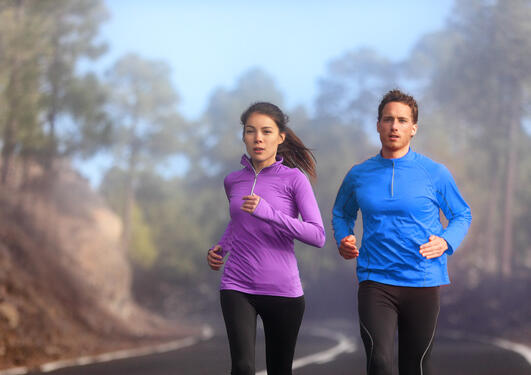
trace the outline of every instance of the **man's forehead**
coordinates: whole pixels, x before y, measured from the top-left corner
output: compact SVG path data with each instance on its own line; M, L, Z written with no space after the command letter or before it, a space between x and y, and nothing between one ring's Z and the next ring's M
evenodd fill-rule
M412 115L412 111L410 107L406 104L399 102L390 102L385 105L382 111L382 116L384 117L388 116L399 117L406 117L410 118Z

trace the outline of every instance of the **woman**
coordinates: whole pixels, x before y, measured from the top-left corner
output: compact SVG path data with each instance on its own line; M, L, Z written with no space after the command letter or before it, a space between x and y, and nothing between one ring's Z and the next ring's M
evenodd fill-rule
M310 184L303 171L315 179L315 165L313 156L291 129L286 126L288 119L277 106L266 102L252 104L241 116L243 139L248 155L241 158L242 169L231 173L224 180L225 190L228 198L231 220L219 243L209 250L207 260L212 270L219 270L224 263L223 258L229 253L221 280L220 300L229 340L233 375L255 374L254 359L257 314L262 318L265 333L267 370L269 375L292 374L291 370L297 336L304 312L304 298L294 251L294 238L313 246L322 247L325 242L325 233L317 203ZM302 221L298 219L300 213Z

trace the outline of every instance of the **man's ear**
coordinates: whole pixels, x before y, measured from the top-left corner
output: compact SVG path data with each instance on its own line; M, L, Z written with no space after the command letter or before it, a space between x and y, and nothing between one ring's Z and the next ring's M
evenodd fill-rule
M412 138L415 134L416 135L418 129L418 125L417 124L413 124L411 132L411 133Z

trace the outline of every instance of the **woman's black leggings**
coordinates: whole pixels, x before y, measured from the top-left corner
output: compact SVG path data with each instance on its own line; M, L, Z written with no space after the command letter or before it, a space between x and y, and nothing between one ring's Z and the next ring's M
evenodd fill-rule
M398 328L398 349L399 375L428 375L432 373L429 361L431 349L434 337L440 305L440 287L402 287L383 284L371 281L364 281L359 284L358 299L358 305L361 335L365 348L367 360L367 375L393 375L394 342L397 326Z
M255 346L257 315L262 319L265 333L266 351L266 363L268 375L287 375L292 374L292 365L298 332L302 321L305 305L304 296L294 298L263 295L253 295L231 290L221 290L220 297L222 310L226 326L230 349L232 366L231 375L246 375L255 374Z

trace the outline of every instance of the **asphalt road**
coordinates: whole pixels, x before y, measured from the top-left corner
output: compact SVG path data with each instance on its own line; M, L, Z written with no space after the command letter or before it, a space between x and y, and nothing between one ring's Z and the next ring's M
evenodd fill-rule
M193 375L230 374L229 356L227 340L222 331L218 330L211 339L171 352L82 366L73 368L65 368L47 373L57 375ZM463 339L458 340L439 336L436 340L432 355L433 365L438 375L531 375L531 365L519 354L485 343L481 343ZM365 356L356 331L350 328L332 327L338 334L349 338L352 347L326 363L309 363L295 369L294 375L349 375L364 374ZM338 348L338 341L332 337L325 337L316 333L315 329L304 329L299 338L296 354L296 358L308 359L317 353L330 352L330 348ZM265 368L263 336L259 335L257 339L256 354L257 375ZM298 362L300 366L304 360Z

